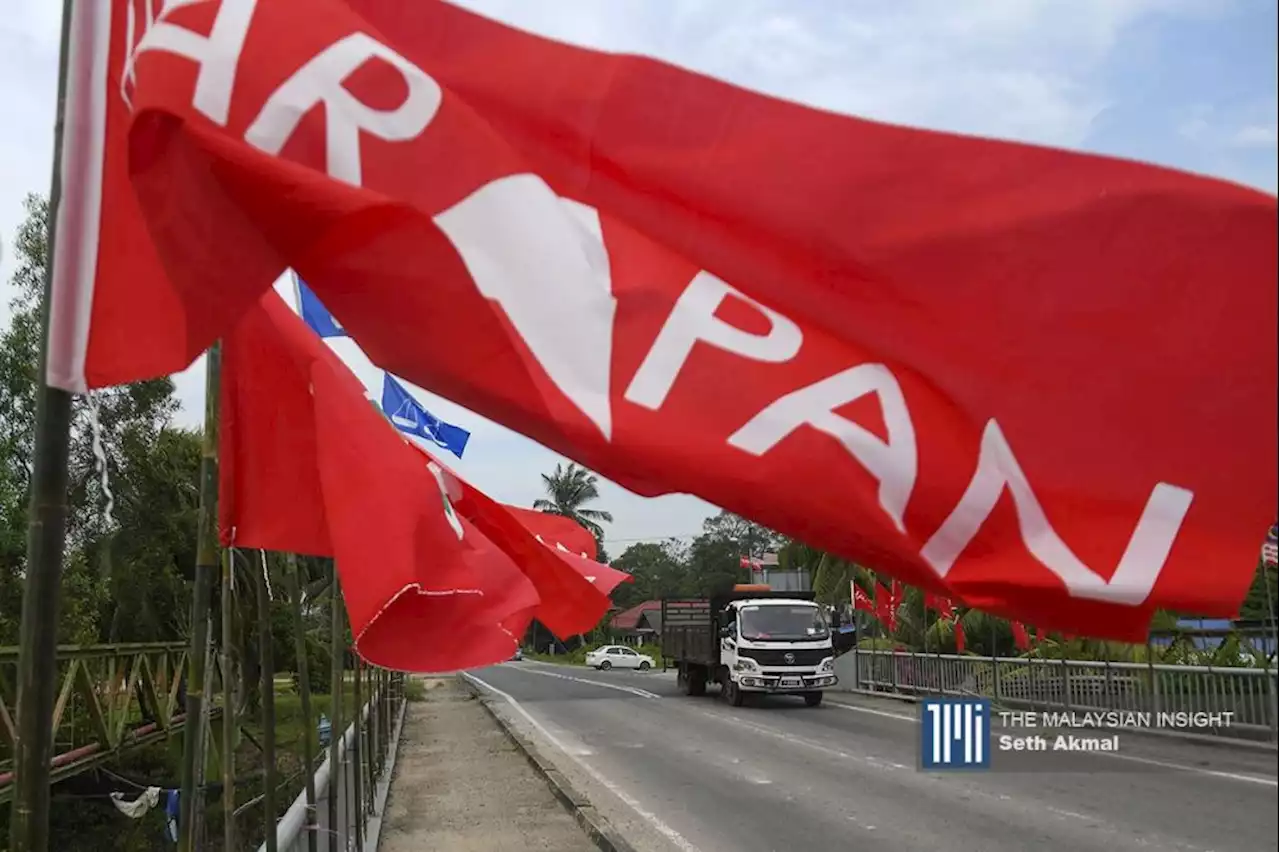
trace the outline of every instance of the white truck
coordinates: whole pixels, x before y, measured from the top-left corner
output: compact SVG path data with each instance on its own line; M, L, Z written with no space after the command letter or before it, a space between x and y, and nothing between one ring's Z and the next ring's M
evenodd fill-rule
M824 610L814 602L812 592L774 592L766 586L739 585L729 595L699 599L667 599L662 602L662 653L665 666L669 660L676 666L678 682L688 696L704 695L708 681L720 684L722 697L733 706L741 706L749 694L801 695L809 707L821 704L823 690L836 685L833 642Z

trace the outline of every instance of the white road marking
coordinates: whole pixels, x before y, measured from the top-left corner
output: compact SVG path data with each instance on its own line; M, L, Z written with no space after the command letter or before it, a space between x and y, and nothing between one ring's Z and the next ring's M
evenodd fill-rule
M1114 753L1101 753L1097 753L1109 758L1134 762L1209 776L1273 787L1278 787L1277 779L1254 775L1215 770L1153 759Z
M848 711L857 712L905 721L915 722L919 722L919 717L909 715L845 704L835 701L827 702L827 706L837 707Z
M682 852L699 852L698 848L614 783L569 750L537 720L512 696L470 673L464 671L463 676L485 689L502 698L552 744L563 752L598 784L613 794Z
M1278 787L1278 780L1261 776L1210 769L1154 759L1108 752L1095 752L1095 756L1145 764L1180 771L1272 787ZM845 704L833 701L828 704L849 711L863 713L915 723L919 722L919 717Z
M520 671L543 676L552 677L599 687L621 691L650 699L659 699L659 695L643 689L617 684L606 683L597 680L573 676L532 667L523 667Z
M705 716L718 720L726 720L759 734L775 738L788 743L805 747L842 760L861 761L880 768L905 769L909 767L865 755L855 755L819 742L764 726L755 724L733 714L718 713L700 709L688 708Z
M562 751L575 758L592 755L592 751L582 746L577 746L566 743L531 715L509 695L468 672L462 671L462 676L506 699L513 707L519 713L538 731L549 741Z

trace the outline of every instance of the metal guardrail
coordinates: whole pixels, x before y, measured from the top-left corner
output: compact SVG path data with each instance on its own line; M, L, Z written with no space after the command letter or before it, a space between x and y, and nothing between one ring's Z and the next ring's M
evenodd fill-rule
M989 698L1007 709L1074 712L1119 711L1141 713L1231 713L1231 724L1214 730L1223 735L1254 739L1277 739L1277 669L1029 658L1000 658L890 651L869 651L855 648L837 659L837 673L843 684L856 689L909 695L968 696Z
M309 807L305 789L299 793L276 827L276 847L279 852L303 852L336 850L375 850L380 830L405 709L405 674L386 672L386 677L360 712L359 723L353 722L347 727L338 744L336 773L327 755L314 775L316 798L315 807ZM337 820L330 825L330 814L334 814ZM334 808L329 807L329 799L334 798ZM258 852L267 850L265 842Z

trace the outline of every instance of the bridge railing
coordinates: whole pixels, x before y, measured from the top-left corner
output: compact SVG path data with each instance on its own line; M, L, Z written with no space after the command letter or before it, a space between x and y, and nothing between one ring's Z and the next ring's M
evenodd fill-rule
M862 690L920 696L959 696L986 697L1009 709L1075 712L1106 711L1212 713L1232 713L1230 727L1217 728L1218 733L1256 739L1277 739L1277 669L1223 667L1031 658L1002 658L855 649L837 658L837 674L844 686Z
M59 646L54 670L48 674L60 683L51 723L55 732L51 782L68 778L109 759L122 750L161 740L183 727L185 694L182 679L187 657L187 643L136 643ZM18 647L0 647L0 803L11 799L14 791L13 753L16 734L16 695Z
M332 850L375 850L381 826L405 708L405 674L380 671L371 696L361 709L356 720L349 723L333 751L328 750L314 776L316 799L313 807L308 803L305 787L276 825L275 847L278 852L328 852ZM263 842L258 852L266 852L268 845ZM336 755L336 767L330 759Z

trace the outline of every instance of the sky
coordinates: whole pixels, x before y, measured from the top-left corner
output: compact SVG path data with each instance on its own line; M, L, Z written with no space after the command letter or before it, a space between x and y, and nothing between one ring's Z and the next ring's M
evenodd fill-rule
M467 0L460 5L539 34L601 49L649 55L772 95L851 115L925 128L1010 139L1143 160L1246 184L1273 194L1277 192L1277 6L1274 0ZM5 0L0 18L0 107L0 273L0 322L5 322L13 262L7 250L22 216L23 196L48 191L61 3L51 0ZM463 460L448 459L458 472L499 500L528 506L541 492L541 475L565 459L523 437L418 388L413 392L435 415L473 432ZM695 535L715 508L685 494L646 500L604 481L598 504L616 517L607 530L606 547L614 556L634 541ZM175 377L183 407L179 423L198 427L203 393L202 363ZM380 375L351 342L334 344L370 388L380 387Z

